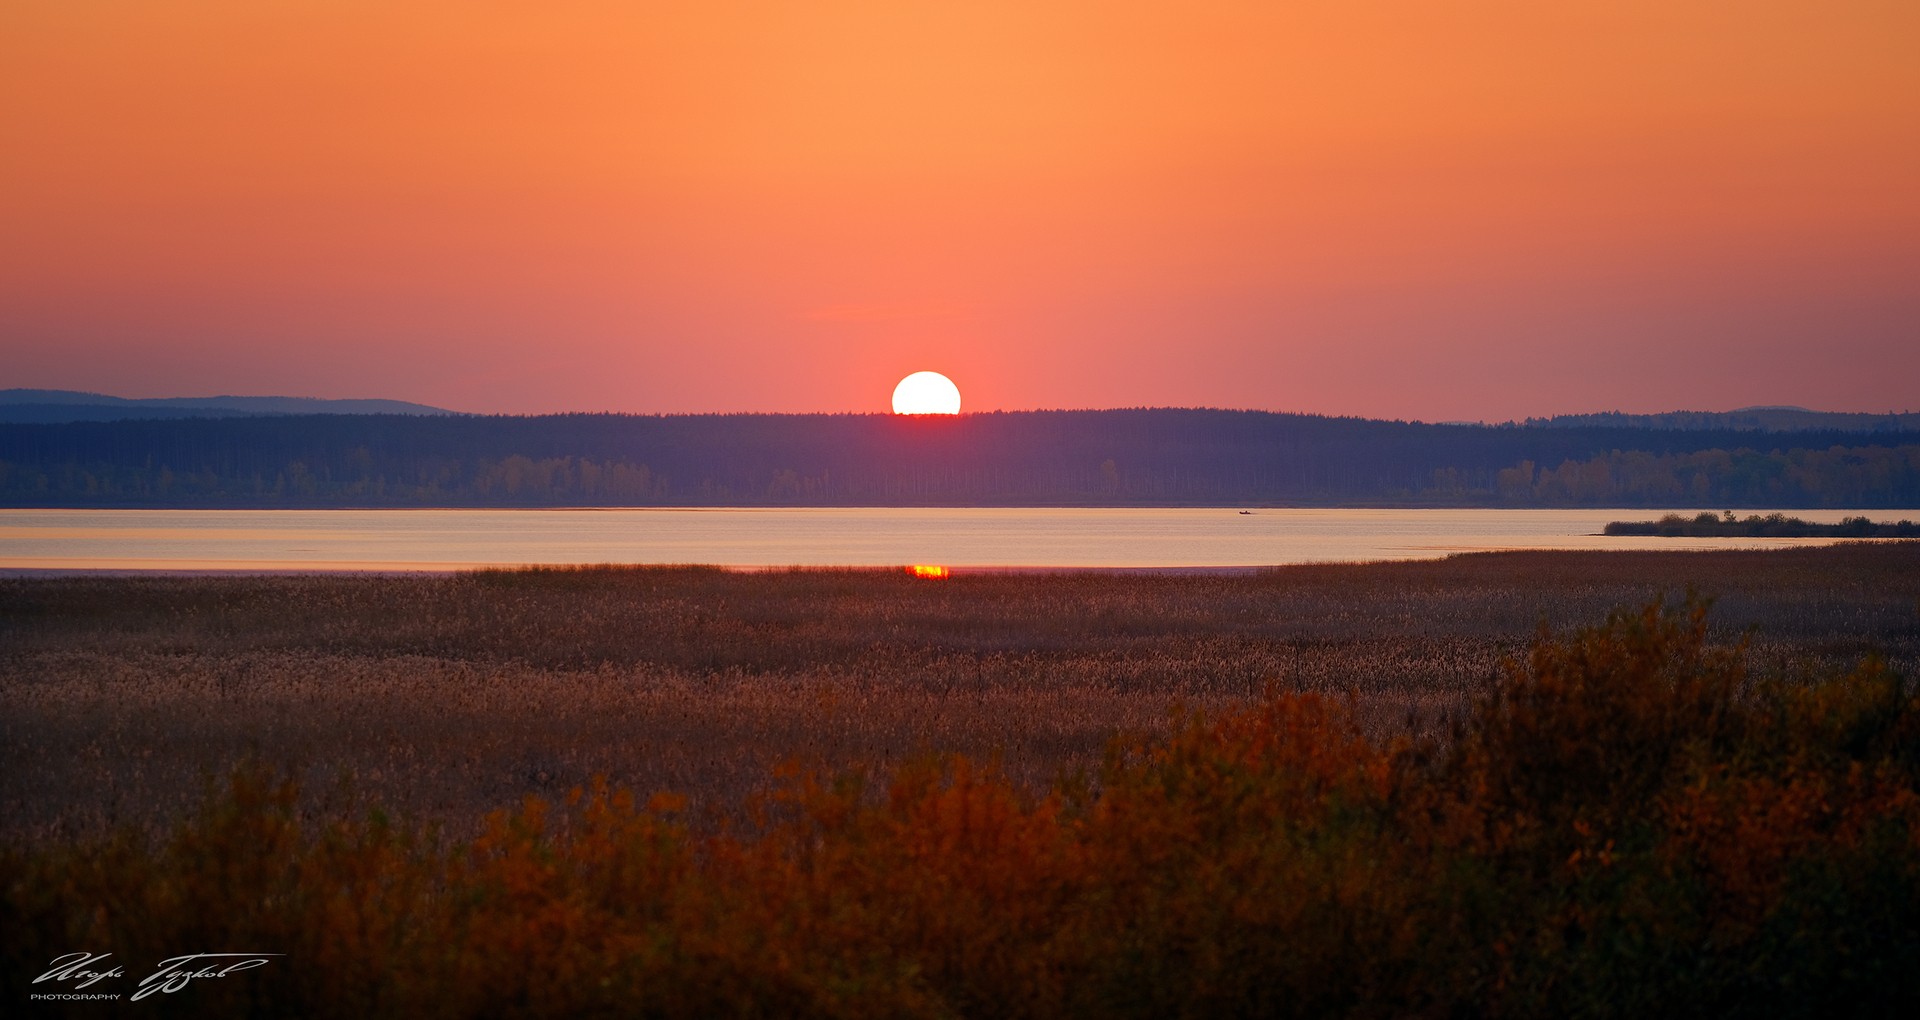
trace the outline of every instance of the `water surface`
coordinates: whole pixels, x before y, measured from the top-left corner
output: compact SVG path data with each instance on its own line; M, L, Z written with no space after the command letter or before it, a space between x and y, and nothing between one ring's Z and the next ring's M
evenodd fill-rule
M1226 568L1318 562L1434 558L1461 551L1512 549L1714 549L1826 544L1832 539L1610 537L1597 534L1608 521L1653 519L1662 510L1264 509L1245 514L1235 509L933 508L755 508L745 509L385 510L0 510L0 570L203 570L446 570L534 564L710 564L730 567L942 565L959 568ZM1826 523L1871 511L1791 511L1791 515Z

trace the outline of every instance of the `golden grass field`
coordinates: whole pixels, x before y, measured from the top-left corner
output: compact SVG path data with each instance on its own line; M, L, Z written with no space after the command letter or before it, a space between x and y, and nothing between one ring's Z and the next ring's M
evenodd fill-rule
M953 752L998 761L1008 775L1035 788L1096 765L1114 735L1164 733L1173 707L1210 708L1247 701L1269 688L1350 696L1370 733L1430 729L1487 687L1503 659L1522 653L1539 630L1597 623L1611 610L1694 589L1715 600L1710 620L1719 640L1747 640L1757 671L1793 674L1849 666L1874 651L1911 676L1920 662L1920 542L1877 543L1760 552L1468 554L1439 561L1281 567L1251 575L975 574L931 582L894 571L731 572L700 568L602 568L409 576L85 577L0 579L0 834L30 840L175 820L238 761L255 760L299 777L315 798L344 781L401 814L470 831L483 813L532 793L556 796L598 774L627 789L681 793L700 811L731 812L783 762L830 770Z

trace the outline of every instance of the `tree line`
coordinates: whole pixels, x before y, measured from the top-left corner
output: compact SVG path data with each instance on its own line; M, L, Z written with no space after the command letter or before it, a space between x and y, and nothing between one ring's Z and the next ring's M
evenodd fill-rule
M871 415L586 415L463 417L344 415L0 425L0 501L12 506L1062 505L1402 504L1519 506L1920 507L1920 434L1776 433L1628 428L1497 428L1201 409L1003 412L946 417Z

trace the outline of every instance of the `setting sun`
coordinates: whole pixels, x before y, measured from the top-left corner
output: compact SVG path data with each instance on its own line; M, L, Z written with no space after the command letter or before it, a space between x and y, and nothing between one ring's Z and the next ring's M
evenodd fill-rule
M892 407L895 414L959 414L961 401L960 393L952 381L940 373L929 371L920 371L911 374L900 381L892 394Z

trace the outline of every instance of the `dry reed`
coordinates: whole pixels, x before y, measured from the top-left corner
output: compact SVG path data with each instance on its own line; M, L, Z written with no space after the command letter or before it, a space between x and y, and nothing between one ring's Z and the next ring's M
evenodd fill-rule
M1096 766L1114 735L1165 733L1172 706L1222 708L1272 689L1351 697L1368 732L1436 731L1545 625L1563 629L1657 594L1695 588L1714 597L1718 638L1747 637L1756 670L1792 676L1843 667L1874 651L1908 674L1920 660L1920 542L1746 553L1525 553L1464 555L1437 562L1286 567L1251 575L966 574L935 582L887 571L730 572L701 568L589 568L433 576L87 577L0 579L0 835L33 841L98 832L117 823L164 827L198 799L202 780L251 759L299 777L312 797L345 783L409 816L459 827L526 794L554 795L599 774L628 789L684 793L698 814L729 814L784 761L829 770L952 753L993 761L1029 789Z

